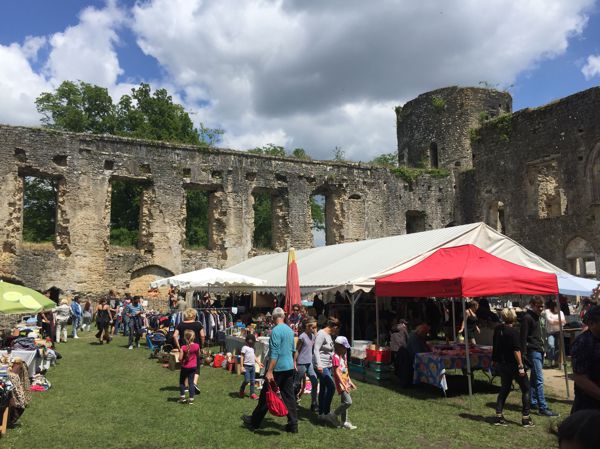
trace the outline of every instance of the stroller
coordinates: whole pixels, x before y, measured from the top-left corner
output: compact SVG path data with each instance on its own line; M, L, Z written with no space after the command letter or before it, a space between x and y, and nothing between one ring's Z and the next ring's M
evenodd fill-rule
M169 331L165 329L160 329L153 332L148 332L146 335L146 340L148 348L152 351L149 358L158 358L158 354L162 351L166 352L170 352L173 348L172 342L172 338L173 332Z

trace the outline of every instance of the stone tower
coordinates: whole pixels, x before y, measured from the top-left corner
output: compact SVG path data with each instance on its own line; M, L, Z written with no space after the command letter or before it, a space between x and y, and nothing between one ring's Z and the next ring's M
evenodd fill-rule
M508 93L486 88L474 88L448 87L425 93L408 102L402 107L396 107L397 121L397 132L399 163L408 167L442 168L457 172L472 168L473 162L470 139L471 129L476 129L485 121L496 116L512 112L512 97Z

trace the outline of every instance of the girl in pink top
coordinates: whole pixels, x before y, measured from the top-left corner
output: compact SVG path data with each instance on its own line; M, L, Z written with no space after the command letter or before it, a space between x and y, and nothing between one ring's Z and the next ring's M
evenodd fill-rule
M193 405L195 388L194 387L194 376L196 372L200 347L199 344L194 342L195 338L194 330L188 329L184 333L184 339L186 344L181 347L181 366L179 383L180 385L180 396L179 403L187 404ZM186 400L185 393L185 380L188 379L189 391L189 400Z

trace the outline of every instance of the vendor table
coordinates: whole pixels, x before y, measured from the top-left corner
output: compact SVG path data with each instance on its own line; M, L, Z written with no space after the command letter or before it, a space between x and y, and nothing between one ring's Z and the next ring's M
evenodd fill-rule
M461 370L466 369L466 357L464 353L464 346L458 346L448 350L444 350L439 348L434 348L434 352L420 353L415 354L413 383L428 383L442 389L444 393L447 391L446 371L450 369L457 369ZM485 346L476 346L470 349L470 353L471 371L479 369L490 374L492 362L492 348Z
M226 336L226 351L239 356L241 348L245 345L245 338L241 337L231 336ZM265 357L268 351L268 343L264 343L258 340L255 343L254 347L257 358L260 357L261 362L264 362Z
M42 361L40 356L38 350L24 351L26 350L12 350L9 356L11 360L16 357L20 357L28 366L28 370L30 378L34 376ZM6 350L0 350L0 357L8 354Z

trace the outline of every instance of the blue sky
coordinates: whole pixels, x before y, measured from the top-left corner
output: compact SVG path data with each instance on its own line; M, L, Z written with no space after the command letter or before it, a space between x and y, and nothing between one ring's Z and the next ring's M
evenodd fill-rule
M192 114L194 121L225 129L223 145L240 150L270 143L305 148L314 158L331 158L335 147L341 147L350 159L363 160L395 150L394 107L425 91L449 85L477 85L481 80L500 88L510 86L515 108L534 107L597 85L600 78L600 14L595 0L488 0L481 2L472 0L405 2L399 0L304 2L297 0L145 0L140 2L120 0L25 0L0 2L0 99L0 123L39 125L33 102L42 91L52 90L65 79L79 79L107 87L115 99L142 81L168 89Z

